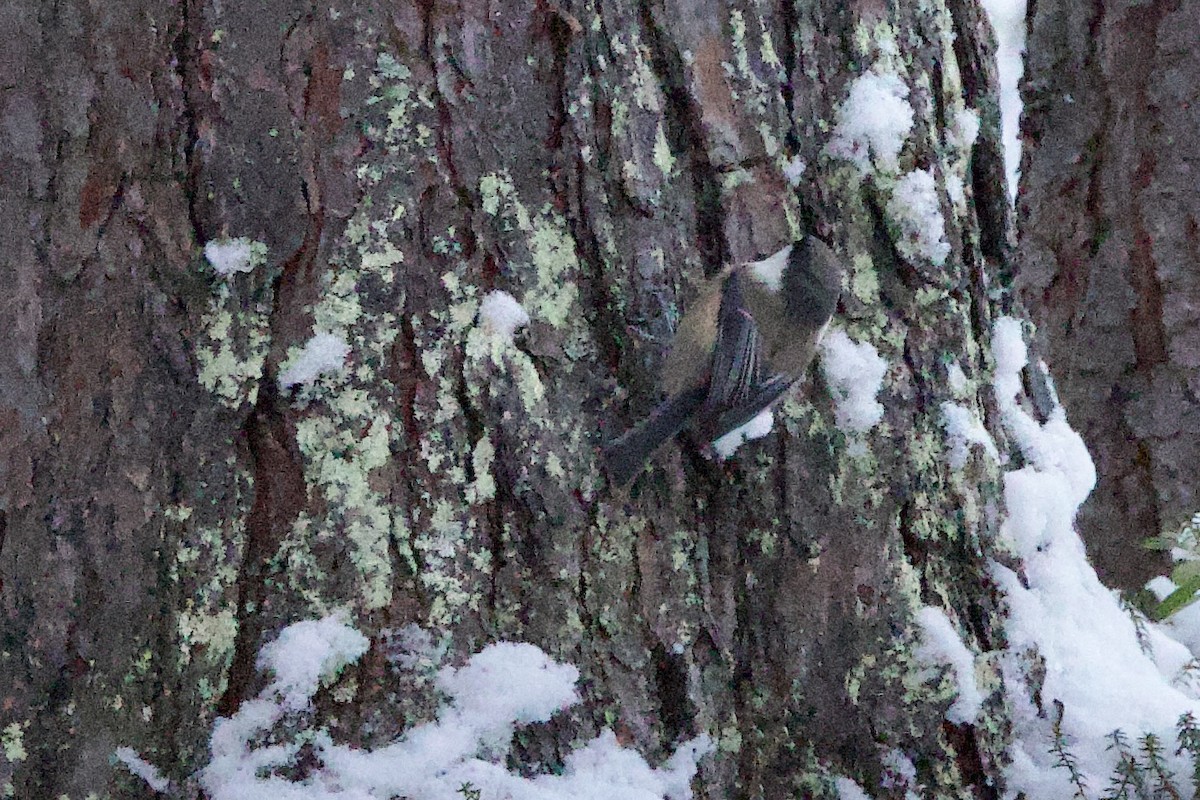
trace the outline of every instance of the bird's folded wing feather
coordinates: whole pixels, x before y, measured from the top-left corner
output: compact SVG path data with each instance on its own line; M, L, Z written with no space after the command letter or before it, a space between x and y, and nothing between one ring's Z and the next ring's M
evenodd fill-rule
M763 345L756 321L745 306L738 273L734 272L726 278L719 314L717 336L714 348L710 383L706 405L715 410L731 409L741 406L754 394L764 379L762 363Z

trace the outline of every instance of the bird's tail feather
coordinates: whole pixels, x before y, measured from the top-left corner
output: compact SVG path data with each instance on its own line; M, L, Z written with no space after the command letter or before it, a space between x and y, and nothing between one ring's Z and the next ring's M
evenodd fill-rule
M672 396L658 406L648 418L617 439L609 443L603 450L603 463L610 480L615 486L622 487L631 482L654 451L666 441L682 431L707 398L706 387L699 387Z

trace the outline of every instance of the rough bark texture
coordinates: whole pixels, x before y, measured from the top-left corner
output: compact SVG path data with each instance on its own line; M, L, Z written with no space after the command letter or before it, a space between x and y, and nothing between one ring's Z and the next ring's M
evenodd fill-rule
M944 722L954 681L925 673L913 655L912 611L921 604L944 606L971 647L985 654L1003 644L986 564L997 525L997 465L974 454L963 471L950 470L937 408L947 399L979 408L993 430L984 352L1010 241L986 28L974 2L762 2L714 0L368 3L246 3L67 0L5 5L0 173L0 329L0 511L2 780L16 797L144 797L148 790L110 758L127 744L193 793L210 726L263 685L254 668L258 647L284 624L342 608L375 642L369 654L320 704L339 739L377 744L429 715L434 699L407 689L388 667L388 633L414 622L444 638L452 664L499 638L529 641L582 669L582 709L520 734L520 753L552 766L571 743L608 724L655 763L682 737L707 730L720 744L695 781L700 798L821 795L836 772L878 787L882 754L896 747L915 760L928 797L994 797L1006 723L998 692L975 727ZM655 375L689 286L727 261L765 255L806 230L825 236L854 264L839 323L888 359L884 422L856 442L837 429L826 388L812 378L786 406L776 432L722 467L705 461L683 440L664 449L627 495L611 494L597 468L596 447L656 403ZM883 189L821 152L849 80L879 62L903 76L917 117L901 166L966 178L967 203L942 202L952 253L943 270L901 258L885 221ZM318 329L343 334L351 346L346 373L281 391L280 365ZM518 297L534 320L511 344L474 323L481 296L499 288ZM1146 285L1147 379L1181 347L1163 314L1170 294ZM227 236L257 241L256 269L221 278L204 262L203 244ZM1183 280L1192 227L1154 238L1158 281ZM972 159L947 137L948 121L965 106L979 109L985 124ZM809 165L797 189L783 175L792 155ZM985 655L978 669L983 687L997 693L995 666ZM1139 203L1186 202L1151 185ZM1177 373L1164 372L1162 392L1184 391ZM945 379L953 362L967 375L956 390Z
M1200 121L1200 64L1195 57L1196 32L1200 27L1200 3L1183 1L1139 3L1106 1L1088 4L1038 3L1031 17L1025 132L1030 145L1024 166L1020 287L1039 327L1065 406L1089 447L1101 478L1079 517L1080 528L1099 572L1114 584L1135 589L1164 567L1156 555L1139 555L1141 539L1175 530L1200 507L1200 326L1200 198L1196 191Z

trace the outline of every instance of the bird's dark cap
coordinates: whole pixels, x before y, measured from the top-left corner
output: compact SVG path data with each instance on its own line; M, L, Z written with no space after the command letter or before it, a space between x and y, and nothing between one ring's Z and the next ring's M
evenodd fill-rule
M844 262L824 242L809 234L793 246L787 269L784 271L782 288L789 316L798 321L808 323L819 327L825 323L835 311L845 273Z

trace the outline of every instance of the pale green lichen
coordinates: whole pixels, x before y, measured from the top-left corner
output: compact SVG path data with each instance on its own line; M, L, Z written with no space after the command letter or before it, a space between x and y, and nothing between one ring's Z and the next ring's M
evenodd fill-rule
M749 77L751 73L746 37L747 28L742 10L735 9L730 12L730 25L732 33L732 42L735 54L738 72L744 77Z
M722 176L722 189L728 193L744 185L751 184L754 182L754 177L749 171L741 168L737 168L729 171Z
M402 141L407 137L415 104L412 89L408 82L411 77L411 70L388 53L381 53L377 58L374 72L368 79L369 84L376 92L366 100L367 107L380 103L387 103L387 127L383 132L368 126L367 133L373 137L382 138L390 144L395 144Z
M629 105L624 101L618 98L613 98L611 102L611 118L610 129L615 140L628 137L629 121Z
M174 504L163 509L163 514L166 519L175 522L183 522L187 520L192 516L194 509L188 505L182 504Z
M376 410L365 391L346 387L329 398L330 416L311 416L300 419L296 425L296 442L306 462L305 479L320 490L327 506L327 524L336 525L351 544L350 559L356 568L365 607L371 609L383 607L391 597L391 564L388 555L388 542L392 526L391 511L384 500L370 485L371 472L387 463L391 454L386 421L376 422Z
M253 476L239 466L236 457L230 453L226 463L229 485L218 491L225 496L227 519L215 525L197 521L209 511L201 501L191 505L181 503L165 507L162 514L169 530L174 530L175 550L168 567L169 579L185 592L175 619L178 668L193 667L196 671L190 679L201 683L207 693L201 696L207 700L224 691L227 668L232 658L238 625L236 620L237 590L240 562L233 554L242 553L245 541L245 522L254 492ZM145 652L128 677L141 681L138 675L154 666ZM220 495L202 483L196 495L197 499L207 496L215 503Z
M0 734L0 745L2 745L5 758L11 763L25 760L28 756L23 740L25 724L14 722L5 727Z
M633 88L633 98L639 108L656 114L661 110L659 80L652 70L648 51L640 42L635 32L632 37L633 41L632 48L634 56L630 78L630 82Z
M675 167L676 161L667 142L663 126L661 120L657 126L655 139L653 147L653 159L655 164L663 174L664 176L669 177Z
M280 553L291 569L317 580L303 589L319 586L319 569L306 542L336 535L348 540L350 564L354 568L362 605L368 609L382 608L391 600L392 568L388 545L394 530L394 511L372 483L372 474L389 463L394 437L390 409L370 387L377 381L377 369L397 335L396 316L389 312L366 314L358 288L363 281L379 280L387 284L394 282L396 268L403 263L403 254L389 238L384 227L369 222L360 213L352 222L347 236L358 245L356 262L337 257L322 279L321 301L312 309L316 327L334 332L350 343L359 366L357 372L332 374L322 386L303 387L296 400L309 411L296 422L296 442L304 461L306 482L322 495L326 512L321 519L298 518L289 542L284 542ZM310 603L318 600L306 591Z
M858 56L865 61L873 61L876 67L902 75L906 72L897 38L898 33L895 27L890 21L876 17L867 22L861 22L855 26L852 40Z
M232 654L238 626L233 608L222 609L215 614L193 612L194 604L189 601L179 614L177 620L177 631L185 659L190 659L193 651L197 646L206 648L206 655L213 661L219 662Z
M346 542L347 561L341 566L350 572L361 608L370 610L388 605L393 588L393 544L401 564L415 571L416 565L403 512L393 507L385 493L394 450L401 444L402 426L394 416L394 388L380 369L390 358L400 327L397 308L367 308L366 286L390 287L402 305L403 295L395 288L406 258L396 224L408 216L411 199L377 189L395 175L406 173L418 161L437 161L433 147L436 94L434 85L414 82L411 69L389 53L380 53L365 80L371 90L363 134L383 144L387 157L362 164L356 171L365 198L348 222L341 242L321 280L319 300L312 309L314 328L340 337L352 352L351 369L327 376L320 384L300 387L291 395L297 410L295 435L309 492L320 498L321 515L300 514L270 560L290 589L319 614L328 610L328 543L335 538ZM462 247L453 229L435 232L435 246L450 256ZM445 353L431 352L424 365L436 374Z
M489 438L485 435L477 443L472 452L472 467L475 477L474 484L469 488L468 501L472 503L487 502L495 497L496 486L492 471L492 467L495 457L495 450Z
M750 59L746 20L742 10L731 10L729 21L734 58L734 64L723 64L728 75L739 79L731 84L730 95L735 102L742 101L745 114L777 127L778 122L768 111L782 100L778 88L770 86L760 78L753 68Z
M741 751L743 744L743 738L742 733L735 717L727 725L720 730L717 743L719 751L731 754L735 754Z
M870 254L859 250L853 257L853 268L851 276L850 288L856 299L868 307L876 307L879 302L879 289L878 274Z
M761 43L760 54L764 64L776 70L776 76L779 81L785 80L784 66L777 54L766 19L760 17Z
M763 142L764 149L767 155L773 157L781 153L781 148L780 143L776 135L776 126L767 121L763 121L758 124L757 129Z
M201 319L202 334L195 351L199 368L198 380L204 387L217 396L224 405L234 409L255 403L269 345L269 327L270 303L265 300L250 303L245 307L228 282L220 282L207 313Z
M537 282L525 296L525 304L531 315L555 327L564 327L569 319L578 319L580 315L578 287L574 281L579 265L573 242L564 219L555 212L544 211L535 223L529 242Z
M480 178L481 205L485 213L494 217L499 211L502 198L509 196L513 190L511 180L504 173L489 173Z

